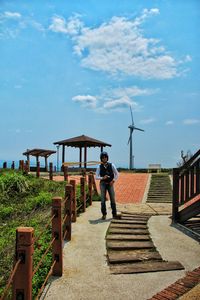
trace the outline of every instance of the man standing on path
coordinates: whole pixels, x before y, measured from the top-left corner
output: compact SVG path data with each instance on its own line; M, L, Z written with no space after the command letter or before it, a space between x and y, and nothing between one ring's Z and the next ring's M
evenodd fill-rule
M102 152L100 155L101 164L97 167L96 174L96 179L101 181L100 182L101 200L101 205L102 219L105 220L106 218L107 213L106 206L106 192L108 191L110 199L111 206L113 218L119 218L118 214L117 216L115 197L114 186L114 182L117 180L118 176L118 172L114 164L108 162L109 158L107 152Z

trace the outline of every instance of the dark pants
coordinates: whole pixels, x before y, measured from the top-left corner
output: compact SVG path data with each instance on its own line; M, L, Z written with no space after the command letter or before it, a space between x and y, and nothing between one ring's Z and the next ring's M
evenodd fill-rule
M115 194L113 185L107 184L105 182L101 181L100 183L101 199L101 209L102 215L106 215L107 214L106 205L106 192L108 191L109 194L111 207L112 211L112 215L115 216L116 216L116 211Z

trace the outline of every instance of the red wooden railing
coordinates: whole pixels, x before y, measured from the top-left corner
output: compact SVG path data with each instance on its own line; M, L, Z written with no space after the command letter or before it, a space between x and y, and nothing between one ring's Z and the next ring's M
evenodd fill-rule
M200 213L200 148L184 165L179 168L173 168L173 203L172 218L173 222L178 222L182 223L194 216Z
M92 205L92 194L97 192L94 177L94 175L90 173L88 176L88 199L86 199L86 177L81 177L81 205L77 208L76 201L76 187L75 180L71 180L70 184L66 184L64 201L61 197L54 197L52 200L52 207L51 218L37 238L34 238L34 229L31 227L19 227L16 231L16 242L15 263L7 284L0 298L2 300L8 299L6 298L12 284L12 300L24 299L28 300L32 300L32 281L33 277L39 269L44 260L45 257L49 251L52 251L52 264L48 273L35 299L39 299L40 295L41 295L46 283L51 275L62 276L63 268L63 240L70 241L71 237L72 227L71 223L76 222L77 214L81 207L83 212L86 210L86 201L90 205ZM45 251L34 270L33 269L33 260L34 246L36 243L42 236L44 232L49 226L51 226L52 238Z

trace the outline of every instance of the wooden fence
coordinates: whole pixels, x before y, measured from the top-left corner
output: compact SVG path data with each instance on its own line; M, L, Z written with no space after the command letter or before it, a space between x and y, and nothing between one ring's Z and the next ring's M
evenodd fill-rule
M71 241L72 222L76 222L77 217L77 213L81 208L83 212L86 210L86 201L88 205L92 205L92 197L94 193L97 193L94 176L91 172L88 176L88 197L86 200L86 176L81 177L80 181L81 203L77 208L76 189L76 180L71 180L65 187L65 196L63 200L61 197L54 197L52 200L51 217L48 223L38 237L34 239L34 228L30 227L18 227L16 231L16 250L14 267L10 275L8 282L0 299L3 300L7 299L7 295L12 285L12 300L32 300L32 281L33 277L39 269L45 257L50 250L52 254L52 264L46 278L35 299L39 299L40 295L41 295L46 283L51 275L62 276L63 270L63 241ZM34 270L33 268L33 262L34 244L42 237L43 231L51 225L52 238L48 245L46 250Z
M189 161L185 163L182 167L173 169L173 209L172 218L174 222L183 222L192 217L200 213L200 150L198 150Z

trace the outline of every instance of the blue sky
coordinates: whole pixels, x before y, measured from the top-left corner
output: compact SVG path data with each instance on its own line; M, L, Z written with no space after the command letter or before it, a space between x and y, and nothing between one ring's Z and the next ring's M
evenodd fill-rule
M131 123L130 106L132 107L135 125L146 132L133 131L133 151L135 158L135 167L147 167L149 163L159 163L164 167L175 167L180 158L181 150L195 152L199 149L200 112L200 45L199 41L200 31L200 2L196 0L186 0L134 1L126 0L98 1L94 0L44 1L2 1L0 7L0 101L1 112L0 123L0 160L17 160L23 158L22 153L28 148L55 149L53 142L84 134L111 144L112 148L106 148L112 161L118 166L128 167L129 159L129 147L127 143L129 136L128 127ZM66 161L77 161L79 156L78 150L66 148ZM99 149L92 147L88 152L88 160L99 160Z

